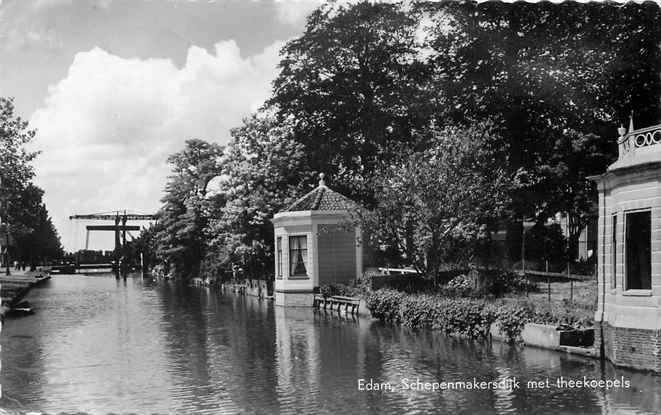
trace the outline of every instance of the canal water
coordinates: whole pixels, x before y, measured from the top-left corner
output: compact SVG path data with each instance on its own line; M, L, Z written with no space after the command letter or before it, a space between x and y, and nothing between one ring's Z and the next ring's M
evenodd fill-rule
M109 276L64 276L56 276L47 284L30 292L28 299L36 309L35 315L6 320L1 335L2 355L0 407L17 412L40 411L46 412L219 414L224 413L270 414L439 413L489 414L494 413L640 414L661 412L661 376L606 367L602 370L598 361L532 348L514 348L500 343L486 344L455 339L427 331L415 332L365 320L344 319L305 309L284 309L252 297L225 295L203 288L182 287L166 282L148 282L136 277L120 282ZM501 382L481 390L462 387L432 391L404 389L401 381L416 382L467 382ZM564 380L622 380L630 382L630 388L556 387L560 376ZM359 379L386 384L391 390L376 391L358 390ZM528 387L530 381L540 381L540 385ZM548 378L550 388L540 388Z

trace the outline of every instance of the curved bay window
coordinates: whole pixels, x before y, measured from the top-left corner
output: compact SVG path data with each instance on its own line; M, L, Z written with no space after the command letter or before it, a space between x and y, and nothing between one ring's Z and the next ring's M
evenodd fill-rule
M625 270L626 284L625 289L629 290L640 289L651 289L651 211L640 211L636 212L626 213L625 226L626 224L625 255Z
M289 236L289 247L290 269L290 276L295 277L307 277L308 254L307 245L307 237L304 235L300 236Z

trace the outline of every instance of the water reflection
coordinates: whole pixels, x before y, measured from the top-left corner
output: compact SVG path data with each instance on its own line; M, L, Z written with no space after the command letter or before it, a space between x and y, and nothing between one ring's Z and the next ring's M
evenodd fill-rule
M596 361L534 348L515 348L499 343L488 344L448 338L438 333L395 328L371 321L348 319L306 309L274 307L270 302L251 297L224 295L202 288L193 288L129 278L126 282L109 277L56 276L49 285L33 290L29 299L38 311L30 317L6 321L2 335L2 407L29 410L110 413L340 413L658 413L661 409L661 377L602 366ZM576 379L611 379L624 376L632 382L632 389L597 390L589 388L564 389L464 390L451 389L438 391L405 390L400 387L403 378L432 381L507 380L515 377L524 385L529 380L551 379L561 376ZM392 392L357 391L358 378L393 384Z

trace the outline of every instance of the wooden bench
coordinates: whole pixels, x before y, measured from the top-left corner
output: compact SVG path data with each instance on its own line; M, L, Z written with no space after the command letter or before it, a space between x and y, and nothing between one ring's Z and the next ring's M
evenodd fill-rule
M356 297L336 296L325 297L319 294L315 294L313 304L315 308L332 311L335 310L339 312L343 306L346 313L357 314L359 306L360 299Z

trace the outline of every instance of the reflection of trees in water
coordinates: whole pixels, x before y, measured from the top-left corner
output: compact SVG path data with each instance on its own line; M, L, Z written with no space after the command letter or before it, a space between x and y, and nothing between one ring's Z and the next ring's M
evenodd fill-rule
M44 391L42 387L45 371L43 355L44 339L39 335L35 335L35 325L46 324L42 321L36 322L36 319L42 320L45 316L37 316L31 323L23 324L17 324L12 318L8 318L2 323L2 331L0 335L0 357L2 361L0 369L0 385L2 385L2 395L0 401L0 408L13 409L37 408L40 402L44 401ZM28 297L35 308L44 304L45 299L38 295Z
M638 408L653 413L660 407L661 377L610 368L602 376L609 379L624 374L630 378L636 390L552 389L525 389L527 380L555 379L560 376L570 379L602 378L598 361L530 347L514 347L498 342L488 343L448 337L438 332L424 330L414 331L364 320L354 321L315 313L310 309L282 308L253 297L222 296L194 288L180 298L168 298L164 314L178 313L177 322L168 328L169 336L182 336L170 354L174 358L184 356L189 359L199 396L185 399L190 408L210 408L220 404L224 409L250 411L284 411L295 408L300 412L326 411L332 413L376 410L390 412L404 411L413 407L420 411L443 412L471 411L475 413L499 411L537 412L542 408L562 407L567 413L621 412L627 408ZM425 381L471 381L474 376L479 380L494 381L515 377L521 382L522 390L449 390L433 392L397 390L393 393L357 392L357 379L372 379L376 382L390 381L398 388L403 377Z
M180 397L185 410L220 410L232 412L256 410L260 408L277 406L275 399L274 373L275 355L272 311L266 302L252 297L222 296L215 291L193 287L176 287L169 285L162 290L164 328L168 333L169 354L181 375L179 384L187 390ZM185 367L183 373L178 367Z
M162 285L158 290L161 302L162 312L162 322L161 326L166 336L166 353L170 359L171 376L176 384L169 386L175 390L181 387L185 389L185 393L173 393L173 399L178 400L178 406L184 407L189 410L211 409L207 394L213 393L210 387L211 383L208 369L209 365L209 358L206 347L207 335L207 323L204 313L206 301L201 293L192 288L180 286L171 283Z
M522 413L536 413L541 408L560 408L567 413L616 413L639 410L643 413L657 413L661 407L661 376L616 369L609 365L607 370L602 373L599 360L580 357L532 347L512 346L499 342L479 342L450 337L437 332L425 330L415 331L375 323L370 327L368 341L369 352L365 364L367 375L383 380L419 377L423 381L470 381L474 376L479 380L501 380L515 376L521 384L521 389L510 391L495 390L489 391L448 390L435 392L422 392L402 391L398 399L388 404L388 408L397 408L399 401L415 402L416 408L433 408L440 412L470 411L478 413L485 412L517 410ZM563 389L526 389L527 380L544 380L548 377L553 385L559 376L569 379L612 379L624 376L631 379L633 389L602 390L589 388Z
M243 411L264 411L264 408L276 408L278 405L276 397L276 371L275 330L272 305L268 301L249 296L240 296L231 295L217 297L218 306L216 313L216 317L225 329L229 340L227 352L222 351L222 363L218 360L220 370L224 371L225 376L231 374L233 384L228 387L228 391L234 402Z
M55 410L86 404L129 408L139 401L146 408L169 408L176 413L209 412L241 412L272 413L280 411L343 413L385 412L400 413L414 408L433 413L514 411L518 413L539 413L541 408L560 408L567 413L658 413L661 403L661 376L615 368L607 363L603 371L598 361L531 347L512 347L496 341L491 344L453 338L427 330L414 331L365 320L356 321L302 309L277 307L253 297L225 296L203 289L161 284L151 286L129 279L136 287L124 287L124 282L101 278L86 288L78 277L75 287L67 285L67 279L58 280L52 290L34 290L29 299L40 312L19 322L7 321L2 333L2 379L4 395L19 399L28 409ZM521 382L562 376L568 379L613 379L624 376L631 381L632 388L606 391L590 389L487 391L450 390L435 392L396 391L389 394L357 392L358 378L399 383L402 377L419 378L424 381L443 381L479 379L492 380L516 375ZM3 398L0 405L9 408L18 406Z

